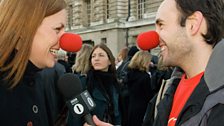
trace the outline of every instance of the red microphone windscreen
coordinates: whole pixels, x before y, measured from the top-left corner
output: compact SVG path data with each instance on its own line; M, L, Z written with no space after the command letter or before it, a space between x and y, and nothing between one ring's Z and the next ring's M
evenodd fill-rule
M137 40L137 44L139 48L143 50L147 50L157 47L159 44L159 34L158 36L157 32L153 31L147 31L149 32L144 32L138 35Z
M82 39L79 35L72 33L64 33L61 37L59 41L59 44L62 49L69 52L76 52L80 50L82 46Z

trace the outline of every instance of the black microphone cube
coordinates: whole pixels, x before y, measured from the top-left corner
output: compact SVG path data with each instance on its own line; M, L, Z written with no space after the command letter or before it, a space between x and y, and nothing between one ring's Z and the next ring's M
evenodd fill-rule
M67 101L66 103L68 107L72 113L74 117L78 117L79 118L85 116L85 115L90 113L90 111L91 111L95 108L96 104L95 103L92 99L91 95L89 94L87 90L85 90L85 91L78 95L72 99Z

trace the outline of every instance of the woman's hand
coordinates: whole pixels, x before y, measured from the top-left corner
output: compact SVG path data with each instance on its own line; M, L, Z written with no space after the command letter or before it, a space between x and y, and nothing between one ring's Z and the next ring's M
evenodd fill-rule
M97 126L113 126L113 125L102 121L98 119L96 115L94 115L93 118L93 120L96 125ZM85 126L91 126L86 123L84 125Z

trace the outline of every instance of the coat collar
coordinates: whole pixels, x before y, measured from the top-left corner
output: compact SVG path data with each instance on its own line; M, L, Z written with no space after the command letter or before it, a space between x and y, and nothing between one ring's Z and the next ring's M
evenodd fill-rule
M28 63L24 74L24 78L22 80L26 82L26 83L31 85L35 84L34 81L36 76L38 72L42 70L43 69L40 69L34 65L31 61L28 61Z
M204 77L205 75L205 80L209 89L210 92L212 92L216 90L222 86L224 85L224 76L223 78L224 72L224 66L223 68L224 60L224 55L223 57L224 51L224 39L221 40L214 48L212 54L210 58L207 66L205 72Z

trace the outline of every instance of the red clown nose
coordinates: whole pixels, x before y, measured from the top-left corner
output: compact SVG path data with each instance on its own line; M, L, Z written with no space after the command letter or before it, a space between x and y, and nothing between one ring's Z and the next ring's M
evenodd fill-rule
M82 39L79 35L72 33L64 33L61 37L59 41L59 44L62 49L69 52L77 52L81 49L82 45Z
M159 44L159 34L158 36L157 32L153 31L147 31L149 32L144 32L138 35L137 40L137 44L139 48L143 50L147 50L157 47Z

